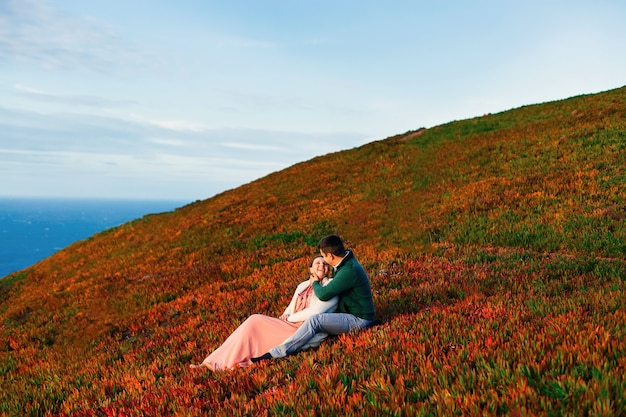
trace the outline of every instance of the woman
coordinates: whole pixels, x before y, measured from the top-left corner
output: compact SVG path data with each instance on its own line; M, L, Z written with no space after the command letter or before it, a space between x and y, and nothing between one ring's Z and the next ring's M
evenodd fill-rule
M247 319L230 335L222 345L213 352L199 365L193 364L189 366L193 369L205 367L214 371L227 369L239 366L244 367L251 364L250 358L263 354L273 347L282 343L292 335L306 318L315 314L334 311L337 305L338 298L336 297L328 301L320 301L315 295L311 285L315 276L324 286L330 281L328 277L329 267L321 255L317 255L312 260L309 266L310 270L310 278L298 285L290 303L282 315L278 318L271 317L259 314L254 314ZM318 346L328 334L321 333L301 349Z

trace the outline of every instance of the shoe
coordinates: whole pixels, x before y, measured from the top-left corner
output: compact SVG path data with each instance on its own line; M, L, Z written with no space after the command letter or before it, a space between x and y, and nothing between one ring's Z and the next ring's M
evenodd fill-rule
M255 363L266 360L269 360L273 359L273 358L269 352L264 354L263 355L258 357L254 357L249 360L254 363Z

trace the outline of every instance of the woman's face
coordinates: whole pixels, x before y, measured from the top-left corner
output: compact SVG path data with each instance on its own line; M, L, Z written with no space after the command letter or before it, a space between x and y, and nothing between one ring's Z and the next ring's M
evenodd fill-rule
M320 279L328 275L329 267L322 257L318 257L314 259L313 264L310 269L311 274L313 274L319 278Z

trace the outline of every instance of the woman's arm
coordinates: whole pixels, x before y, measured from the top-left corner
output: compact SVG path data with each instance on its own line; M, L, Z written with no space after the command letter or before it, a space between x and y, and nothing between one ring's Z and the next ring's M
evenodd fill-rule
M326 301L322 301L313 293L308 307L291 315L287 320L291 322L298 322L306 320L310 316L321 313L334 312L338 304L339 297L334 297ZM324 286L330 283L333 279L325 278L320 283L320 285Z
M308 281L304 281L298 285L295 291L290 303L280 317L280 318L284 320L286 319L291 315L292 315L295 308L295 304L297 299L298 294L308 285Z
M317 297L312 297L311 301L310 306L298 312L294 313L289 316L287 320L292 323L304 321L309 317L319 313L334 312L338 303L339 297L334 297L327 301L322 301L316 298Z

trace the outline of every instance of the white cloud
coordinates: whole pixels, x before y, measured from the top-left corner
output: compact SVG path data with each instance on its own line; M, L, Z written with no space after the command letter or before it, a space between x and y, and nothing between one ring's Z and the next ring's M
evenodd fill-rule
M116 192L118 196L137 197L205 198L220 191L258 178L304 160L362 142L364 138L358 134L340 133L315 134L296 132L281 132L257 129L190 129L184 124L178 124L174 130L171 123L147 123L143 116L128 120L110 116L106 117L76 114L44 114L0 108L0 174L5 195L46 195L56 188L47 178L57 178L58 184L76 184L69 188L62 185L63 192L74 192L78 195L104 196ZM86 185L91 181L93 186Z
M152 125L161 128L163 128L174 131L187 132L201 132L207 130L206 127L198 123L180 120L162 120L152 119L136 114L130 114L131 119Z
M164 145L170 147L181 147L189 144L188 143L188 142L181 140L176 139L156 138L149 138L148 141L158 145Z
M274 146L270 145L256 144L251 144L231 142L225 142L220 145L230 148L250 150L257 151L280 152L288 151L289 149L285 147Z
M0 10L0 61L9 62L15 61L35 65L48 70L65 69L72 70L78 68L98 72L109 72L113 69L123 67L136 69L152 67L164 63L157 53L146 51L145 46L140 47L127 40L120 39L102 23L92 19L77 17L53 7L49 2L41 0L6 0Z
M137 102L130 100L114 100L102 97L91 95L58 94L49 92L39 89L19 84L13 86L18 93L30 99L46 102L93 107L103 109L110 108L114 108L137 104Z

